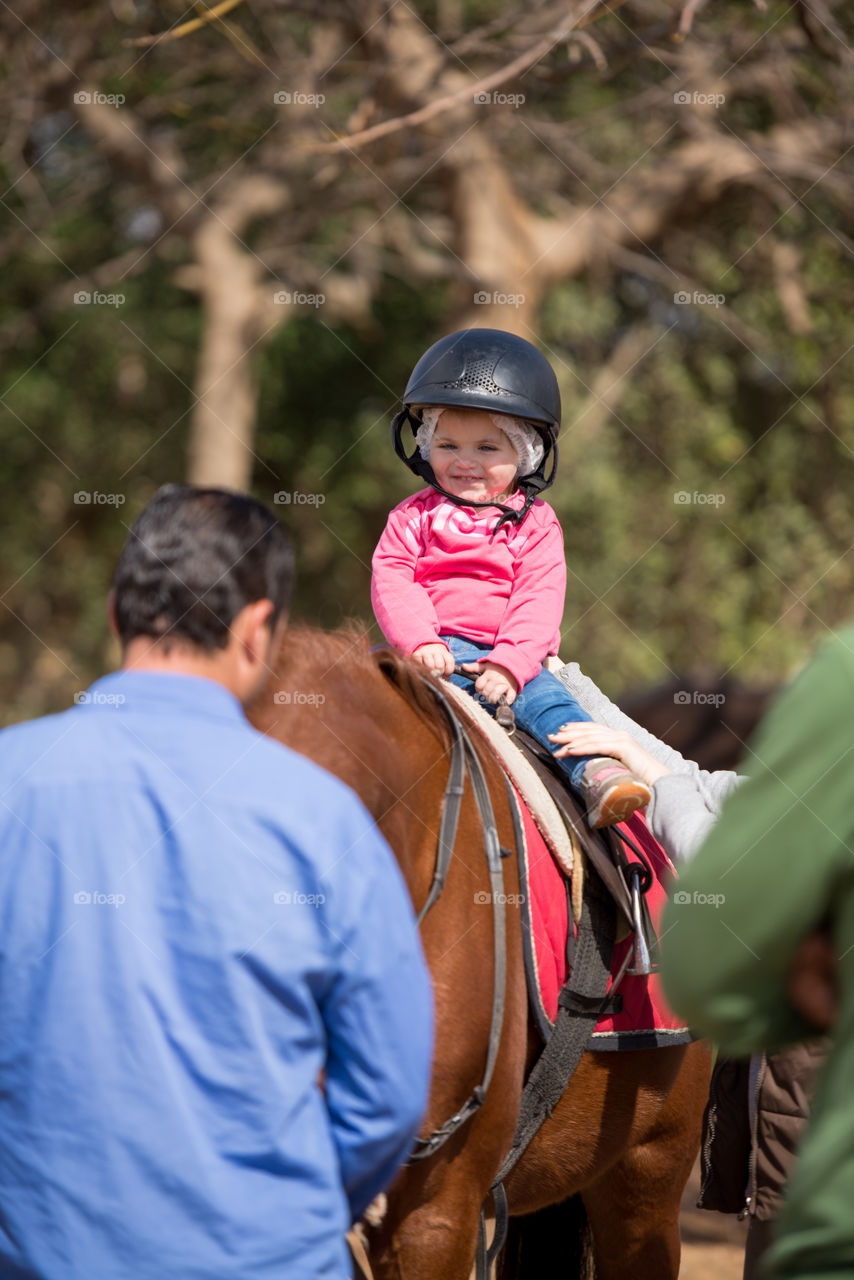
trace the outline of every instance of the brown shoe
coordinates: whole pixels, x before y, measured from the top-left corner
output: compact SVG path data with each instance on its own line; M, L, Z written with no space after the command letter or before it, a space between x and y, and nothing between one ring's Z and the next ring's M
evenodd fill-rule
M581 789L587 808L587 824L593 829L614 825L624 820L637 809L645 807L651 799L651 793L648 787L614 758L598 757L591 760L585 768L581 782Z

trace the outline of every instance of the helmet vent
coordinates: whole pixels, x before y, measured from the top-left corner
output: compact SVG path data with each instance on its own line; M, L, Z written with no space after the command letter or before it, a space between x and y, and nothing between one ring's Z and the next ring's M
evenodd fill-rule
M463 389L480 390L496 396L506 396L512 393L497 385L493 380L492 375L495 364L494 358L481 358L469 361L462 376L452 382L446 382L441 385L447 390L459 390Z

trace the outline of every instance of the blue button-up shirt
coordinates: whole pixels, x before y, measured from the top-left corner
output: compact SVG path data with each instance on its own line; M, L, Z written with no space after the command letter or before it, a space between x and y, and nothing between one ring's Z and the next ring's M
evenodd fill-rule
M350 1274L343 1235L406 1156L426 1102L432 1034L432 996L408 896L390 850L353 792L324 770L254 730L227 689L201 677L121 671L97 682L71 711L0 732L0 1277L39 1280L340 1280Z

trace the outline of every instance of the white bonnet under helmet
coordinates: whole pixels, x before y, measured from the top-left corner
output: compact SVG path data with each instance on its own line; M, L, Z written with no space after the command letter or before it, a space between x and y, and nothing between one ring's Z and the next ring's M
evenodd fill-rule
M520 418L491 412L489 415L496 427L503 431L515 449L519 462L518 476L525 476L535 471L544 456L544 445L538 430ZM420 455L425 461L429 461L433 438L440 415L448 406L437 406L429 405L424 407L421 424L415 434L415 439Z

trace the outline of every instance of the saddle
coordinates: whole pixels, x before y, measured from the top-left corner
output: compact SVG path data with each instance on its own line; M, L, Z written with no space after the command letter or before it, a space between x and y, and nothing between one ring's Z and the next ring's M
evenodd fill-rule
M594 832L587 825L583 812L562 771L547 749L512 723L512 714L503 717L504 725L490 714L466 691L443 681L443 688L462 718L474 727L498 761L528 808L554 859L571 882L572 912L576 926L580 918L586 859L595 869L618 911L617 942L641 926L638 946L650 950L654 937L648 914L644 912L643 891L630 871L622 849L622 840L607 827Z
M562 770L546 748L515 725L511 708L504 706L493 719L465 690L449 683L443 686L456 711L485 741L525 804L558 865L569 880L572 918L568 923L567 955L571 969L558 998L557 1015L544 1035L545 1045L525 1082L514 1140L491 1186L496 1223L492 1244L487 1246L484 1209L481 1213L475 1269L477 1280L487 1280L506 1234L507 1214L505 1180L559 1100L589 1042L590 1033L603 1012L621 1013L623 996L615 993L623 973L646 976L657 968L652 958L657 941L645 897L655 877L645 856L624 830L591 830ZM618 976L611 976L616 944L632 933L634 941ZM639 861L629 862L622 843L629 845ZM586 876L588 865L595 874Z

